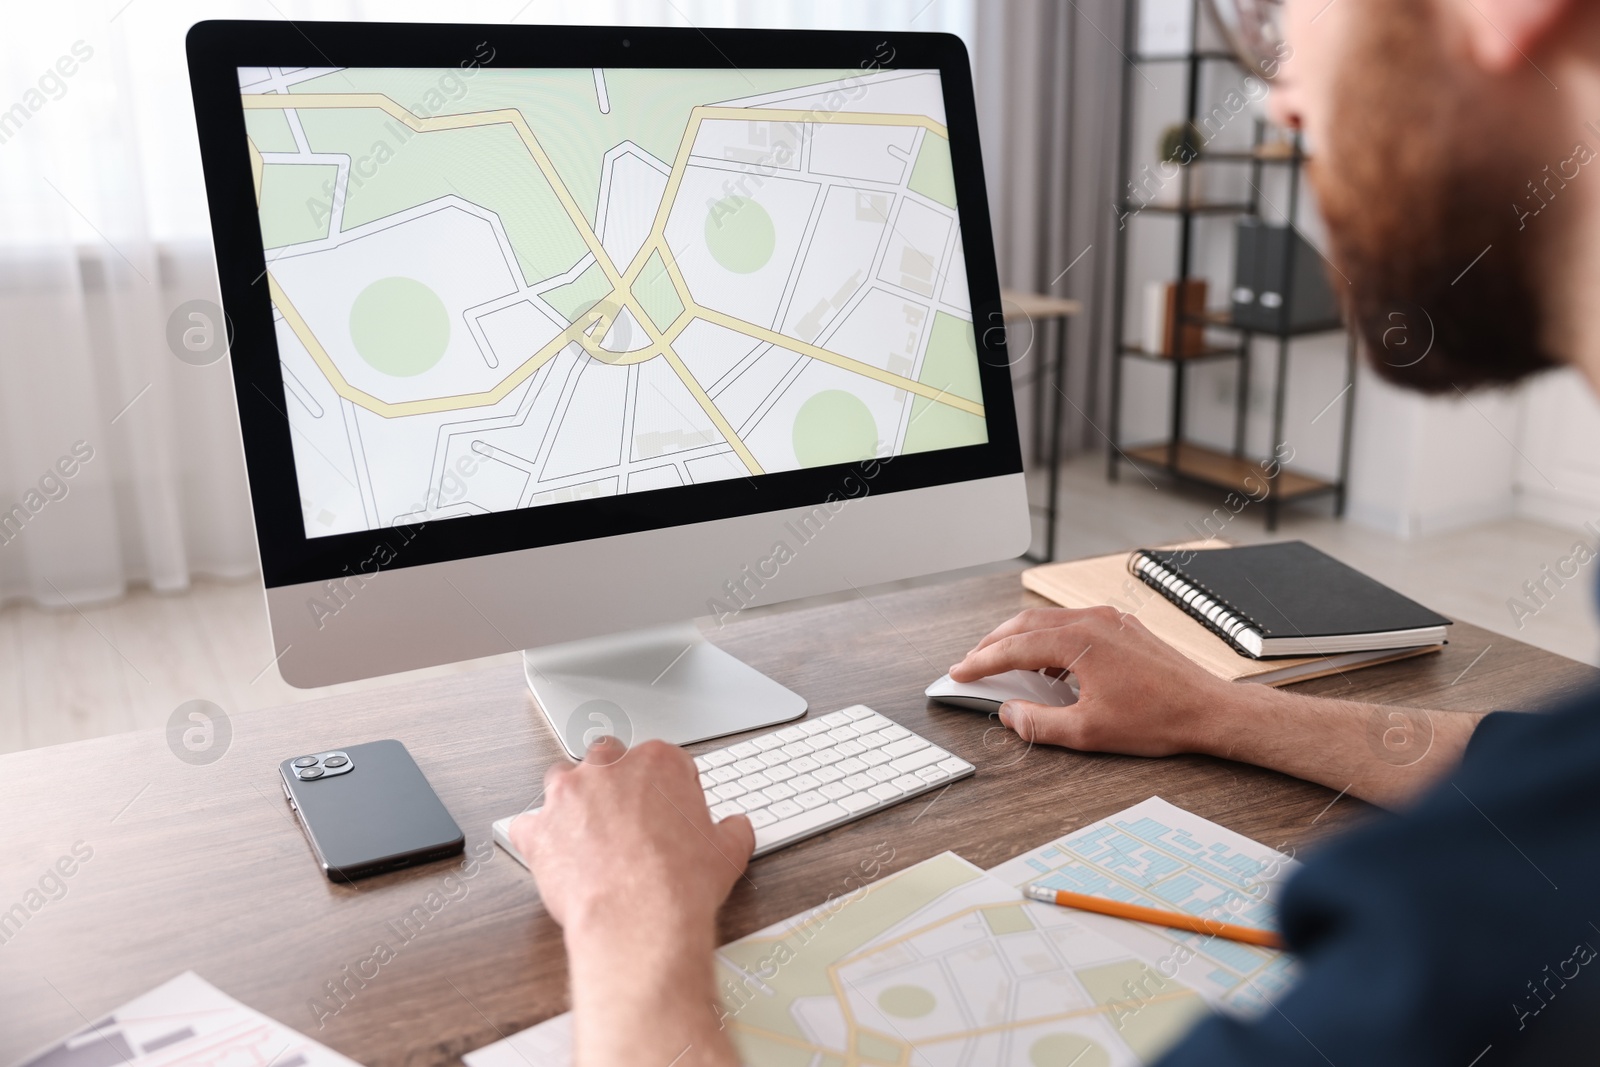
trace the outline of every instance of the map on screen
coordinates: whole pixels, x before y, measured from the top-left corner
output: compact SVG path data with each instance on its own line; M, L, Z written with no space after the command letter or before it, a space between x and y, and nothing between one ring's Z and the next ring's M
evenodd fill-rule
M306 536L313 537L979 444L988 437L939 75L935 70L492 69L466 63L449 69L243 67L238 70Z

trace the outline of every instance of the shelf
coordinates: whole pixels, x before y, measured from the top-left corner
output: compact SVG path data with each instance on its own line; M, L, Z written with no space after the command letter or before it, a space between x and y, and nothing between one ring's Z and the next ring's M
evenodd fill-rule
M1241 347L1237 345L1223 345L1207 344L1198 352L1176 357L1148 351L1135 343L1121 346L1121 354L1139 357L1152 362L1165 363L1192 362L1227 357L1238 357L1241 353Z
M1249 214L1253 212L1252 205L1244 202L1207 202L1191 203L1187 205L1154 203L1140 205L1129 202L1124 202L1121 209L1126 213L1135 216L1145 213L1152 213L1168 215L1186 214Z
M1233 320L1231 309L1213 309L1199 315L1183 316L1187 321L1203 323L1207 326L1266 336L1281 337L1291 337L1330 332L1343 332L1346 327L1341 320L1304 324L1285 331L1266 329L1239 324Z
M1282 468L1277 479L1267 480L1258 462L1188 442L1178 444L1176 469L1168 466L1168 443L1159 442L1126 449L1124 453L1129 460L1158 467L1183 479L1213 487L1236 491L1259 500L1275 499L1281 502L1335 490L1335 483ZM1261 497L1262 485L1268 486L1266 497Z
M1290 163L1295 162L1294 145L1286 143L1263 145L1247 150L1200 151L1195 158L1194 162L1233 162ZM1297 158L1302 163L1310 161L1310 156L1302 154Z
M1238 57L1231 51L1224 49L1210 49L1196 51L1192 53L1150 54L1134 54L1133 63L1186 63L1192 59L1206 61L1226 61L1238 64Z

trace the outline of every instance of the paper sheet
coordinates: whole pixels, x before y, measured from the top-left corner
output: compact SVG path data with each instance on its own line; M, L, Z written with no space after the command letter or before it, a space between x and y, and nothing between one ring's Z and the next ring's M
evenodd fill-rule
M16 1067L319 1067L359 1067L353 1061L234 1000L192 972L185 972L52 1046L18 1063Z

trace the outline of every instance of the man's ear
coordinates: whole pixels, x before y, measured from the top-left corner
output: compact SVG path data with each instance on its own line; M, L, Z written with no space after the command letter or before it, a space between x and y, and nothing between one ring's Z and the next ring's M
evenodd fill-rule
M1574 8L1585 0L1449 0L1464 30L1474 59L1487 71L1494 74L1508 73L1518 64L1533 62L1529 57L1542 48L1546 41L1574 12Z

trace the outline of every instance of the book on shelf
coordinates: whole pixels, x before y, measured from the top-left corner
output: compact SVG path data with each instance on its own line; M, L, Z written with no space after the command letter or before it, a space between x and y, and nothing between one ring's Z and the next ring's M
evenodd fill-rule
M1182 281L1152 282L1146 286L1144 309L1145 318L1143 346L1148 353L1169 358L1181 358L1202 353L1205 349L1205 323L1199 319L1206 311L1207 281L1202 278L1190 278Z

